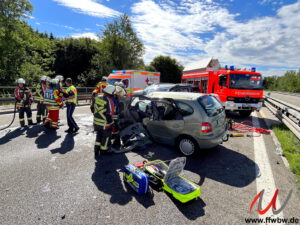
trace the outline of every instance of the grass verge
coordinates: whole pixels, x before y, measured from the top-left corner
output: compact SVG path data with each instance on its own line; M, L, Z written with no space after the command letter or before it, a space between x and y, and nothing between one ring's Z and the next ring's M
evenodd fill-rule
M284 156L286 157L289 163L290 167L292 171L296 176L297 180L298 188L300 188L300 140L283 124L279 124L281 125L273 125L272 128L277 137L281 144L283 151Z

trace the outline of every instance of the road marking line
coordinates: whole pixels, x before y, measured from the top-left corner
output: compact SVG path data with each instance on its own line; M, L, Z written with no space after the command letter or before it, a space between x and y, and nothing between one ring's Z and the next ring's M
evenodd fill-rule
M254 158L259 168L260 172L260 176L256 178L256 181L257 193L261 192L263 189L265 190L262 203L262 207L263 209L269 204L273 197L276 189L275 183L268 155L263 137L263 135L254 138ZM275 217L283 218L283 214L281 211L278 215L274 215L273 216L271 208L268 212L263 215L259 215L259 218L263 218L264 220L266 217L270 217L277 218ZM260 127L260 124L258 118L258 114L259 113L255 112L252 117L252 121L253 123L256 127ZM277 201L276 203L277 209L281 208L281 205L279 200L277 196ZM252 133L256 136L258 134ZM265 224L267 223L263 223L261 224ZM283 224L285 223L281 223L279 224Z

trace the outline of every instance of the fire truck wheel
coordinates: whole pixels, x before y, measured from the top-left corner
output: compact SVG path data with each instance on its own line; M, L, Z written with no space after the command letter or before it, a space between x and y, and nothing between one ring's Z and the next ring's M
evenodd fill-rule
M198 152L198 146L194 139L188 136L182 136L178 138L177 143L178 148L183 155L188 156L196 155Z
M252 112L251 110L242 110L240 111L239 112L240 116L243 117L249 117Z

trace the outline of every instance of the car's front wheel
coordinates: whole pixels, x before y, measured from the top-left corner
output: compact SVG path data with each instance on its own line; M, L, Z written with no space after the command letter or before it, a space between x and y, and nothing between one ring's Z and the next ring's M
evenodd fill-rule
M181 136L183 137L179 137L178 142L177 140L178 148L182 154L186 156L190 156L195 155L198 151L198 147L196 142L190 137L186 136Z

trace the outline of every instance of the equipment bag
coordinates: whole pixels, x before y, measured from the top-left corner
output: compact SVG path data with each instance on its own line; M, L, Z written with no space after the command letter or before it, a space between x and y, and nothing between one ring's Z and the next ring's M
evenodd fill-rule
M146 194L149 190L149 176L145 173L136 167L130 164L125 166L122 172L123 172L123 180L128 183L131 188L138 194Z
M161 180L162 189L167 192L171 194L176 199L183 203L185 203L193 199L198 198L201 194L200 187L191 181L179 175L182 172L186 162L186 158L184 157L174 159L170 162L169 166L162 161L161 160L157 160L145 163L143 167L144 171L157 180Z

